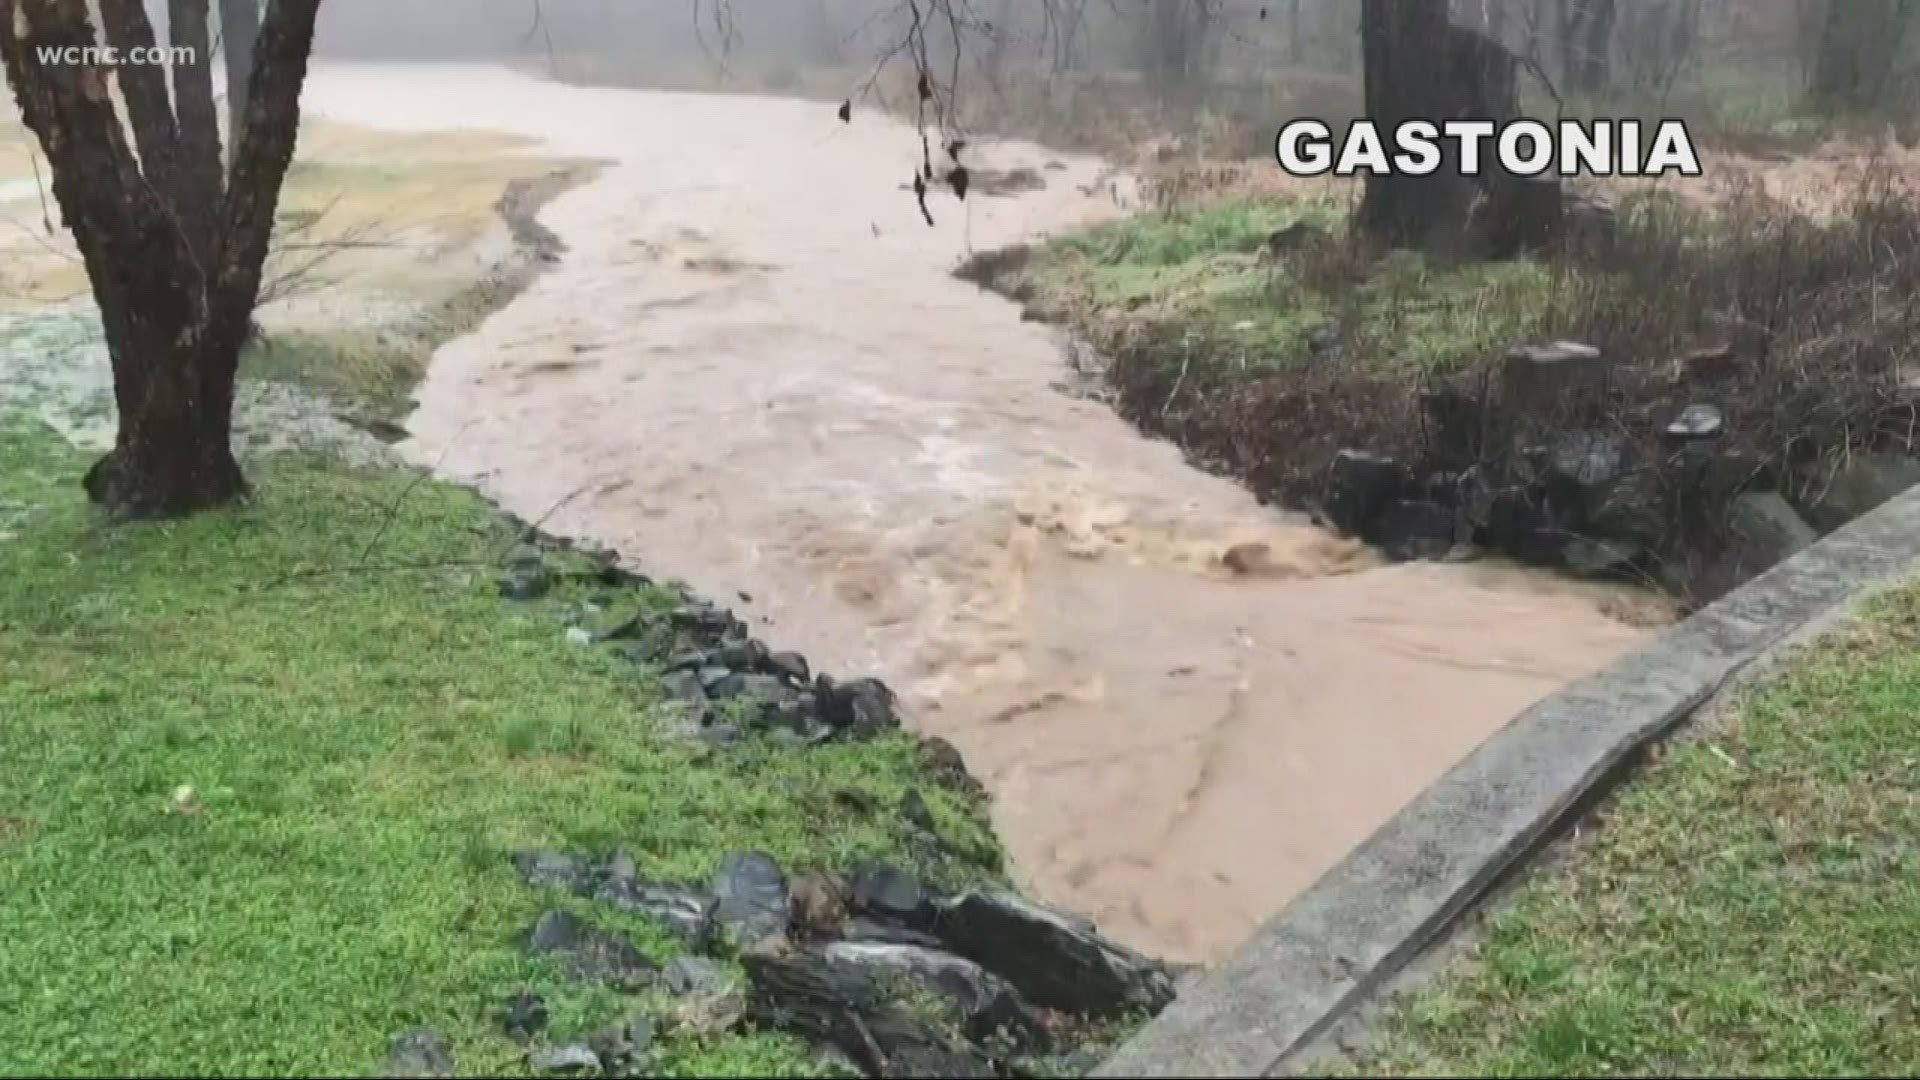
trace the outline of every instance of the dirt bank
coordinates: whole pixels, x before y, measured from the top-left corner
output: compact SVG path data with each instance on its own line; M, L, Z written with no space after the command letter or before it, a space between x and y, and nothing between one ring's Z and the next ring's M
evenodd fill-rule
M1021 875L1050 901L1086 913L1124 942L1173 959L1218 956L1510 714L1638 642L1644 633L1604 615L1596 592L1498 565L1393 567L1186 465L1172 446L1144 439L1105 407L1054 390L1065 373L1055 340L1004 302L951 279L950 269L969 252L1113 214L1116 183L1097 162L1014 144L987 145L976 165L1042 175L1043 190L934 204L934 229L900 190L918 150L907 130L878 121L840 125L829 110L806 102L566 88L489 69L320 68L309 99L320 113L361 123L430 130L461 122L544 139L547 152L612 160L598 181L559 198L542 217L570 252L520 298L434 359L404 449L560 532L593 537L714 593L743 593L742 613L840 671L878 673L902 692L911 725L954 741L994 796L994 818Z

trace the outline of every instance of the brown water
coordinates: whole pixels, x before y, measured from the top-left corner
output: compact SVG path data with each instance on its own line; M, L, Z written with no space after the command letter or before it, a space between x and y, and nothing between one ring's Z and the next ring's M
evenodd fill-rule
M1011 144L987 147L986 165L1038 169L1047 189L1013 198L937 199L932 229L900 187L918 158L912 133L868 114L843 127L826 105L766 99L562 88L492 69L321 67L308 92L313 107L347 121L400 128L481 127L541 136L557 151L614 160L600 181L560 198L541 217L571 246L565 260L477 332L442 349L423 388L409 452L557 529L592 536L716 596L751 595L737 607L772 639L841 674L879 673L903 692L915 727L953 740L993 793L996 822L1027 885L1135 946L1172 959L1218 958L1517 710L1635 645L1644 633L1601 613L1602 592L1491 564L1381 566L1365 551L1259 505L1239 487L1191 469L1172 446L1143 438L1108 410L1051 388L1065 373L1055 341L1008 304L947 275L962 255L1116 211L1098 163ZM1250 573L1229 571L1221 556L1243 542L1267 546Z

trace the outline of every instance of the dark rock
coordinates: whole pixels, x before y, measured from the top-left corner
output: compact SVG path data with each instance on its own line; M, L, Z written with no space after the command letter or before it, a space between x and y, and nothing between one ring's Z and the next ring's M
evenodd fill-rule
M1589 492L1581 509L1591 534L1657 547L1665 537L1668 527L1665 495L1659 474L1651 469L1626 474L1596 491Z
M819 950L754 949L741 956L749 977L748 1016L763 1025L782 1028L834 1046L847 1053L868 1076L907 1075L950 1076L992 1075L990 1070L950 1040L941 1021L903 1008L893 993L901 972L875 964L830 960Z
M596 1033L588 1039L588 1044L597 1058L600 1069L608 1076L643 1076L648 1063L646 1054L652 1043L654 1035L654 1022L649 1016L641 1015Z
M1804 508L1806 520L1821 532L1830 532L1867 513L1920 482L1920 460L1902 454L1888 453L1859 453L1851 456L1832 478Z
M1517 347L1508 353L1501 371L1500 399L1508 413L1521 416L1539 415L1557 412L1560 406L1572 400L1590 398L1604 391L1607 385L1609 365L1598 349L1584 344L1563 341L1549 344Z
M715 640L744 638L746 628L731 613L710 603L701 602L681 605L670 614L670 622L677 628Z
M623 990L636 991L651 985L657 976L656 966L628 940L593 926L564 909L551 909L540 916L529 936L528 952L534 955L553 955L561 958L571 975L584 980L607 983Z
M1568 540L1563 549L1562 560L1567 569L1576 574L1591 577L1613 577L1629 572L1644 558L1644 549L1631 541L1573 537Z
M841 929L841 937L844 941L912 945L939 950L944 947L939 938L929 933L893 923L864 918L855 918L848 921ZM929 914L932 908L928 905Z
M1456 514L1452 508L1433 501L1403 499L1389 503L1375 516L1366 539L1379 545L1390 556L1399 560L1437 559L1443 557L1453 546L1456 528Z
M672 1006L668 1018L674 1029L699 1037L713 1036L733 1029L746 1018L748 1007L745 993L736 988L730 987L722 990L687 994Z
M1173 984L1159 964L1098 936L1087 924L1005 893L970 891L948 901L936 902L934 931L953 951L976 962L1006 980L1035 1004L1076 1014L1105 1017L1137 1010L1156 1015L1174 996Z
M1477 459L1484 420L1484 408L1479 399L1455 387L1440 386L1421 391L1420 403L1428 424L1428 455L1446 467L1457 469L1466 467Z
M894 694L883 683L873 679L860 679L839 685L827 675L816 677L815 687L821 718L827 725L860 736L877 734L900 726L894 708Z
M729 679L734 677L734 672L727 667L711 664L705 664L698 669L697 675L704 692L713 696L718 696L718 688Z
M685 669L669 671L662 678L662 687L670 698L686 702L699 708L703 708L709 704L708 696L698 675Z
M994 1051L996 1058L1018 1053L1046 1053L1054 1049L1054 1035L1041 1014L1023 1001L1015 991L993 995L980 1009L966 1018L963 1030L970 1043Z
M649 586L654 583L648 575L631 571L616 565L602 565L596 578L604 585L625 589L629 589ZM617 559L617 553L613 553L613 557Z
M771 702L795 694L778 676L734 672L709 687L710 694L717 699L749 697Z
M1523 488L1508 488L1494 493L1487 506L1486 522L1482 530L1484 543L1521 561L1541 565L1559 565L1564 544L1564 532L1556 527L1537 500Z
M1324 508L1329 525L1351 536L1365 536L1378 514L1403 493L1409 482L1405 470L1390 458L1349 448L1336 453L1330 466Z
M1722 503L1746 489L1763 490L1773 487L1776 479L1774 464L1770 457L1754 450L1724 446L1714 439L1683 443L1680 456L1680 475L1691 478L1693 502Z
M1547 248L1560 240L1565 220L1565 192L1561 179L1555 175L1527 176L1501 173L1486 187L1486 201L1474 216L1474 224L1485 244L1485 253L1495 259L1504 259Z
M454 1075L455 1063L452 1051L445 1038L436 1032L425 1029L415 1029L396 1036L393 1040L381 1075L393 1077L439 1077Z
M878 863L865 863L856 867L850 876L849 903L855 911L916 929L924 929L930 924L933 911L932 900L918 879L911 873L889 865Z
M593 893L593 899L627 911L649 916L659 921L683 940L696 945L704 943L710 935L715 899L707 893L687 887L644 883L629 877L614 876L602 882Z
M916 760L920 767L950 788L975 795L983 793L983 788L968 770L961 752L945 739L934 737L920 740L916 747Z
M937 831L934 817L923 796L918 789L908 789L903 797L900 810L901 815L904 820L931 833Z
M512 857L515 868L528 885L538 888L557 888L573 891L580 889L587 876L587 870L579 860L560 852L549 850L528 850L515 853Z
M1309 329L1304 336L1309 355L1316 359L1333 360L1340 360L1345 358L1345 342L1337 326L1333 324L1322 324Z
M1324 228L1316 223L1304 220L1297 220L1292 223L1268 234L1263 253L1269 258L1276 258L1296 250L1325 235Z
M637 865L631 855L625 849L617 849L610 853L600 872L605 880L632 880L637 878Z
M731 988L732 982L725 968L714 960L697 956L688 955L677 958L669 964L664 973L663 980L667 988L676 995L721 993Z
M1550 480L1581 493L1612 483L1622 474L1625 461L1625 439L1612 432L1576 431L1567 433L1554 441L1550 453Z
M1563 221L1564 239L1569 248L1603 256L1614 248L1617 235L1617 213L1612 204L1601 198L1569 192Z
M1719 407L1711 404L1697 403L1686 406L1666 425L1665 432L1671 437L1681 439L1701 439L1717 437L1724 430L1724 415Z
M529 567L517 567L509 571L502 579L499 586L500 595L505 599L525 602L542 598L550 593L553 583L553 575L546 566L537 563Z
M1811 545L1818 539L1818 533L1776 492L1747 492L1736 497L1728 504L1727 519L1730 550L1742 575L1757 574Z
M966 1053L938 1047L919 1045L906 1045L889 1055L879 1075L886 1079L915 1080L931 1077L952 1078L956 1080L987 1080L998 1075L989 1063Z
M764 700L764 706L759 715L760 722L767 726L789 730L802 737L803 742L834 734L819 718L810 693L797 692L783 685L775 696Z
M619 621L594 635L594 641L598 643L647 639L655 633L656 625L648 612L642 610Z
M564 1045L540 1048L532 1051L527 1055L527 1067L537 1073L556 1075L577 1075L601 1071L601 1062L597 1053L587 1043L570 1043Z
M790 907L794 932L819 938L835 936L847 913L847 897L839 882L830 875L817 873L799 875L790 884Z
M708 665L707 652L699 649L685 649L674 652L667 660L665 666L666 671L684 671L697 674L698 669Z
M737 725L722 722L704 725L699 730L697 737L700 741L711 746L726 746L741 742L746 737Z
M808 661L801 655L794 652L775 652L768 657L768 664L778 673L798 684L807 684L811 677Z
M508 1003L502 1019L502 1027L506 1034L515 1041L524 1044L546 1026L549 1016L545 1001L538 995L523 990Z
M706 664L713 666L723 667L736 671L752 671L767 665L768 653L765 645L756 639L727 643L707 654Z
M725 856L715 873L710 887L717 902L713 910L713 921L717 927L731 934L735 942L744 946L772 937L785 935L791 922L791 903L786 881L779 867L771 857L759 852L741 852Z
M1048 1037L1044 1023L1009 984L972 961L944 951L909 945L842 941L829 944L819 954L825 964L884 986L891 979L900 978L943 1000L970 1027L983 1020L982 1032L1004 1029L1021 1049L1032 1049L1044 1044Z

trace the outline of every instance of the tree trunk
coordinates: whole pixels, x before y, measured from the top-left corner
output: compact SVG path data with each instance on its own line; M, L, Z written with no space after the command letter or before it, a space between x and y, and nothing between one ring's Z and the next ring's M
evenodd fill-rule
M1836 113L1870 110L1879 103L1910 20L1912 0L1829 0L1823 25L1811 90L1812 105L1821 112Z
M151 341L127 346L113 358L119 421L114 450L94 464L83 483L90 499L125 518L168 517L223 505L245 494L248 488L231 448L231 425L237 348L223 349L196 340L172 349ZM150 305L161 301L158 297L132 296L130 303ZM143 346L160 350L151 356L139 353Z
M1450 37L1446 0L1363 0L1361 32L1366 115L1385 137L1397 124L1422 118L1438 124L1459 114L1447 105L1454 97L1447 49L1434 47ZM1466 178L1445 168L1428 176L1366 176L1364 198L1357 212L1357 222L1363 230L1394 246L1429 246L1463 228L1474 190Z
M260 20L259 0L220 0L220 17L226 73L229 122L227 144L229 148L237 147L241 139Z
M1565 21L1561 16L1565 0L1533 0L1526 29L1526 45L1527 55L1544 70L1555 70L1552 61L1551 46L1559 41L1559 26Z
M1616 0L1566 0L1563 4L1562 48L1568 87L1577 92L1591 94L1603 90L1610 82L1611 41L1617 14Z
M298 108L319 0L273 0L257 36L240 138L232 152L231 184L226 183L210 76L208 0L169 0L169 37L194 55L174 66L172 101L157 68L45 64L45 50L96 45L87 0L0 0L0 57L24 121L38 139L52 169L54 194L81 254L100 314L113 369L119 421L114 448L91 469L83 483L91 498L116 514L139 517L179 515L229 502L247 489L229 443L238 355L258 292L280 188L297 134ZM154 32L140 0L97 0L110 44L151 44ZM123 125L109 83L117 77L128 118Z

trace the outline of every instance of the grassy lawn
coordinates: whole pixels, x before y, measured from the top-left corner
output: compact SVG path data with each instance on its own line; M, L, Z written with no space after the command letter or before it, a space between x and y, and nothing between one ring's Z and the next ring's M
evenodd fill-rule
M89 512L76 481L87 463L43 427L3 416L0 423L0 863L0 1070L12 1074L365 1074L377 1068L394 1033L423 1024L445 1033L464 1073L517 1073L523 1052L501 1034L495 1012L524 985L547 996L555 1039L589 1031L646 1004L568 982L521 953L522 934L553 899L522 884L508 858L530 844L599 851L622 845L648 877L704 879L729 850L764 849L793 874L875 855L912 863L890 811L864 816L833 795L852 788L893 807L910 785L921 788L948 837L991 848L974 809L918 774L907 737L797 751L750 743L712 756L659 732L661 690L653 669L565 640L567 614L602 591L581 579L530 605L500 600L491 566L513 540L509 526L470 492L392 472L352 472L322 461L285 458L254 466L254 503L169 524L109 527ZM700 1038L663 1029L655 1063L668 1075L796 1074L819 1069L811 1050L772 1033ZM355 564L392 505L400 506L369 562L455 564L430 572L288 574ZM592 913L665 964L678 945L657 927L598 908ZM625 591L603 597L612 611L665 598Z
M1492 916L1474 950L1387 1010L1376 1050L1358 1065L1366 1073L1461 1075L1905 1075L1920 1070L1920 678L1920 583L1877 598L1849 626L1793 658L1779 675L1744 693L1729 713L1675 746L1619 796L1596 835L1522 887L1516 899Z
M1169 358L1189 358L1210 369L1192 374L1235 378L1294 367L1337 343L1342 354L1385 372L1419 374L1504 349L1533 330L1547 313L1557 283L1550 269L1530 260L1447 265L1410 251L1375 259L1356 253L1345 241L1347 207L1327 199L1273 200L1235 199L1144 213L1059 238L1038 249L1016 280L1002 279L999 288L1022 293L1048 314L1062 318L1107 348L1133 334L1189 342L1195 347L1164 350ZM1269 236L1298 223L1316 231L1299 250L1275 260L1261 258Z

